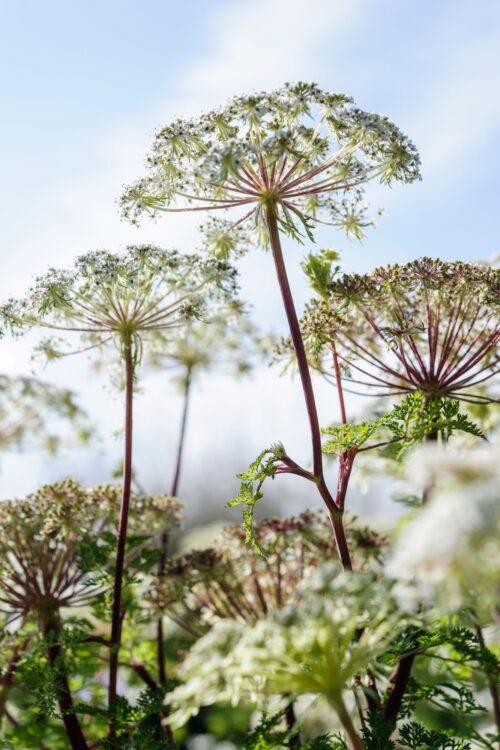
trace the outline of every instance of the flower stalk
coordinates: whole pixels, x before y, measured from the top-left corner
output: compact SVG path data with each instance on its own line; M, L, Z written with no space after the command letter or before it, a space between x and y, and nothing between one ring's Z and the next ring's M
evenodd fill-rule
M134 365L131 339L128 337L123 340L123 350L125 374L125 436L123 482L122 496L120 506L117 547L114 577L111 629L109 667L108 704L110 708L117 697L117 682L119 655L121 644L122 625L124 614L122 598L124 564L131 493L132 473L133 410ZM112 722L110 728L110 737L114 737L116 733Z
M66 669L63 649L60 642L62 628L59 613L49 604L42 616L42 632L47 642L48 661L53 674L56 695L66 733L72 750L88 750L89 746L85 738L75 709Z
M266 213L269 236L276 272L296 356L309 421L313 458L313 479L328 510L337 546L339 557L344 570L352 570L352 563L348 547L343 524L343 505L338 504L331 495L326 484L324 475L321 436L314 392L303 340L283 257L276 214L272 202L268 202Z

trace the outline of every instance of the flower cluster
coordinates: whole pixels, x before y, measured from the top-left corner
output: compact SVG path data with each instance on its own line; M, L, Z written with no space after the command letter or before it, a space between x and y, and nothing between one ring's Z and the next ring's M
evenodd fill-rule
M219 619L231 618L241 622L254 623L273 611L282 608L296 600L299 584L313 573L321 563L332 559L335 555L335 547L327 519L323 514L308 511L298 516L262 521L255 524L254 530L266 552L266 557L258 556L245 543L245 530L240 526L227 526L212 548L169 559L163 573L147 596L155 610L167 615L182 628L198 637ZM369 561L379 556L384 540L369 530L352 525L348 532L360 567L369 565Z
M271 203L277 211L282 228L297 238L303 229L309 234L311 223L324 219L359 237L366 222L361 185L374 177L388 184L394 180L410 182L420 177L420 161L415 147L387 117L362 111L345 94L325 92L314 83L287 84L279 89L232 98L225 106L191 120L178 120L165 127L156 135L152 151L148 158L149 175L127 188L122 200L124 215L135 223L143 213L154 216L161 210L221 210L241 207L243 215L234 223L237 227L245 218L254 217L259 228L265 225L265 207ZM332 191L340 195L337 201L332 196ZM186 205L178 208L179 200Z
M197 255L188 255L147 245L128 247L125 253L119 255L100 250L78 257L71 271L52 269L44 276L39 278L23 299L7 301L0 312L4 325L15 333L31 326L38 326L56 331L73 332L79 334L85 348L98 348L113 340L119 347L132 345L136 361L141 357L144 337L160 332L174 331L184 326L192 317L201 317L208 302L230 299L236 288L235 271L226 261ZM57 357L58 352L48 344L47 353Z
M221 620L203 637L195 643L180 669L181 685L174 690L168 700L175 710L170 718L173 726L180 726L202 706L219 702L255 701L261 695L313 694L324 696L336 709L343 706L342 693L359 673L375 661L406 623L397 609L388 584L370 574L340 574L333 564L324 564L299 590L298 602L272 613L252 625L232 620Z
M463 607L473 609L481 621L488 623L498 619L498 602L500 598L500 556L498 544L500 533L500 517L498 513L498 489L500 485L500 467L498 445L483 445L477 449L461 450L421 448L410 463L411 473L410 477L420 489L432 487L430 502L420 515L404 528L388 566L388 573L400 579L400 593L403 603L418 606L424 599L438 605L438 610L447 613Z
M7 500L0 503L0 600L9 623L32 614L39 615L50 608L77 607L88 603L97 592L86 569L85 551L89 542L97 547L105 541L107 534L115 535L118 522L118 512L121 490L118 486L101 486L93 488L84 488L71 479L45 486L24 500ZM152 532L166 526L173 528L180 522L180 504L173 497L133 497L134 511L131 517L130 529L132 534L144 535L144 545Z
M326 295L310 304L301 322L309 347L312 363L330 378L329 374L333 343L343 366L343 378L348 386L373 388L379 395L406 394L419 390L430 398L453 398L480 403L491 399L478 390L498 372L499 359L496 349L500 336L498 317L500 306L500 270L478 265L424 258L410 263L379 268L370 274L333 277L329 282ZM285 341L280 350L291 351L291 344Z

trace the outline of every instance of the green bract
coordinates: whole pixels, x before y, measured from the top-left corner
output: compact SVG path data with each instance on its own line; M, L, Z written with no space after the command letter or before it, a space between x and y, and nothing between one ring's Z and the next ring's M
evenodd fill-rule
M240 209L241 216L235 220L235 226L250 216L266 231L265 207L271 203L275 208L281 228L296 238L318 221L326 221L357 237L361 237L367 222L362 185L373 178L389 184L394 180L410 182L420 177L420 161L415 147L387 117L366 112L356 107L352 99L344 94L325 92L314 83L287 84L279 89L232 98L225 106L190 120L178 120L165 127L156 135L152 151L148 158L148 176L130 186L122 198L123 213L135 223L144 212L153 216L162 211Z
M120 348L132 346L135 362L141 358L144 338L159 332L174 331L185 326L190 319L202 316L213 302L231 297L236 287L235 272L225 261L148 246L130 246L122 256L99 250L77 258L71 270L52 269L44 276L39 278L23 299L8 301L0 310L4 325L16 333L33 326L78 334L84 348L96 348L112 341ZM57 356L61 353L50 342L45 346L48 356Z

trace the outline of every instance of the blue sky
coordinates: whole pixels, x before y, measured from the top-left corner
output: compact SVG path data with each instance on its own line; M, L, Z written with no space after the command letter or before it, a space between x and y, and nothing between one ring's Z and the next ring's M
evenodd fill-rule
M488 257L499 251L500 113L500 4L494 0L418 0L190 0L184 3L161 0L43 0L0 0L0 87L2 107L0 149L0 218L2 230L1 298L23 290L34 273L43 272L49 264L67 264L75 254L102 246L111 249L136 241L185 246L197 239L191 218L168 218L137 230L120 221L115 203L123 184L139 176L152 133L172 116L193 114L236 93L278 85L285 80L317 80L324 88L352 94L362 108L384 112L412 138L422 153L423 183L373 191L373 202L388 212L362 245L349 242L339 234L321 233L318 242L342 250L346 270L367 270L380 263L404 261L424 254L464 260ZM287 438L307 457L301 400L296 385L265 371L244 385L227 382L223 375L202 383L196 399L189 449L195 470L186 490L196 495L199 478L206 467L218 478L228 478L270 440ZM103 440L95 454L75 454L50 462L35 456L2 459L0 496L29 491L41 480L59 478L68 468L81 478L103 481L119 451L119 444L104 437L120 423L118 399L115 412L101 421ZM137 401L149 436L158 437L154 445L139 436L138 443L153 489L160 487L159 455L168 474L173 433L165 435L154 414L160 401L168 422L176 421L176 395L158 382ZM244 262L243 292L254 305L258 321L283 331L283 318L268 259L260 253ZM98 415L103 406L103 380L82 378L81 364L53 366L44 376L75 387ZM3 370L24 373L30 368L28 346L3 342ZM302 251L290 246L287 253L299 305L307 294L297 266ZM210 455L206 427L215 421L221 442L228 441L225 457ZM327 422L336 416L331 393L320 388L319 398Z

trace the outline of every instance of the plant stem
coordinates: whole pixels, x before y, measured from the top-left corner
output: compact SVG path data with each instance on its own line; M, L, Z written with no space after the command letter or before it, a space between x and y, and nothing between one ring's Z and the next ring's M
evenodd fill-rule
M498 685L495 679L489 671L487 674L487 681L490 694L492 701L493 712L497 731L500 735L500 699ZM475 629L479 644L483 651L487 650L482 629L478 624Z
M192 381L192 367L187 367L184 381L183 402L176 460L173 477L170 489L170 496L176 497L180 480L188 414L190 392ZM167 683L166 662L164 643L164 637L163 618L159 617L157 621L157 661L159 682L162 687ZM166 550L168 542L168 533L163 531L160 542L161 554L158 566L158 576L160 577L164 574L166 559ZM172 731L169 725L165 724L163 727L166 740L168 745L173 744L173 736Z
M299 732L295 730L297 722L293 701L290 701L287 706L285 710L285 721L287 729L291 734L289 741L289 748L299 748L302 744L300 734Z
M321 436L315 399L308 363L298 319L289 283L282 251L277 221L274 207L270 202L266 208L266 217L271 247L279 285L295 352L309 421L313 456L313 473L318 490L328 509L341 563L345 570L353 570L342 521L342 509L337 506L328 489L325 481L323 467Z
M114 580L110 648L108 698L108 706L111 707L117 695L117 684L118 664L121 641L123 614L122 596L124 563L131 492L132 470L133 403L133 391L134 369L132 349L132 344L129 339L125 344L124 353L125 375L125 444L124 455L123 488L120 508L117 549ZM109 736L111 740L115 737L115 730L112 721L109 728Z
M79 719L75 711L64 660L64 653L59 641L61 633L61 623L57 612L47 609L42 618L42 628L44 637L48 642L48 659L53 675L56 695L66 733L72 750L88 750L88 745L83 734Z
M347 418L342 384L340 366L336 349L334 341L331 345L336 383L341 413L342 424L347 424Z
M383 710L384 716L390 722L395 724L411 673L416 656L416 654L409 654L401 659L390 678L391 688ZM425 441L428 443L437 443L438 439L438 432L436 431L427 435ZM422 494L422 504L426 504L431 488L429 484L424 490ZM419 643L415 640L415 648Z
M352 750L366 750L364 743L357 733L350 716L342 699L341 699L340 703L336 702L335 707L343 728L348 736Z
M409 654L401 659L390 678L391 687L390 692L384 707L383 712L384 718L389 722L395 724L401 705L411 672L415 659L415 654Z

